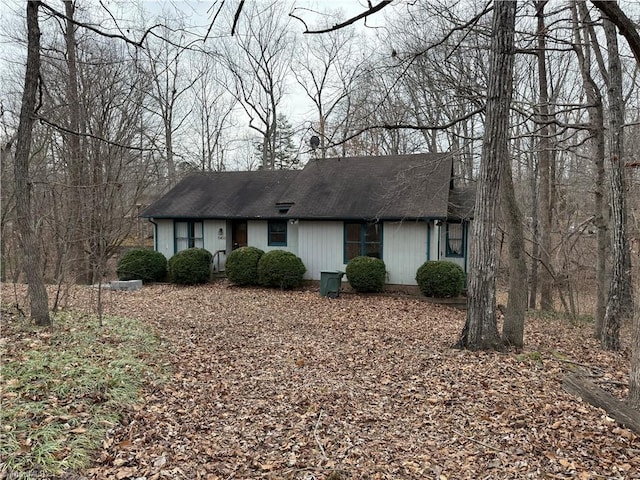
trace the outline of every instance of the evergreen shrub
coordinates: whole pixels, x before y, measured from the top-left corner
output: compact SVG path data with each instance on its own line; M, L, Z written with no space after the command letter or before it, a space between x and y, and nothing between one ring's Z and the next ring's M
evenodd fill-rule
M208 250L200 248L190 248L179 252L169 259L168 266L170 280L174 283L185 285L193 285L205 283L209 281L211 272L211 264L213 256Z
M285 289L291 289L301 285L306 268L301 259L294 254L290 252L282 250L273 250L264 254L260 259L258 263L258 279L261 286Z
M121 257L117 264L116 273L119 279L123 281L134 280L142 280L144 283L164 281L167 273L167 260L162 253L147 249L134 249L127 252Z
M349 261L346 267L346 273L348 281L351 287L358 292L364 293L369 292L382 292L385 283L386 271L386 267L382 259L365 256L358 256Z
M416 280L421 292L426 296L440 298L458 297L464 289L465 274L461 267L454 263L447 261L427 261L417 269Z
M226 261L225 272L229 281L234 284L242 286L249 285L258 285L258 263L260 259L264 254L264 251L255 247L248 246L242 247L232 251L228 256Z

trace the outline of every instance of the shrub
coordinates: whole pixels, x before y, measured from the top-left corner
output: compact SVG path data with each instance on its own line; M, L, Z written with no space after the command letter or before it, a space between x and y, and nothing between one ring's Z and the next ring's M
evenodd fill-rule
M418 268L416 275L416 280L421 292L426 296L441 298L455 297L461 294L464 287L465 275L461 267L454 263L446 261L428 261Z
M179 252L169 259L168 265L169 275L172 282L185 285L192 285L205 283L210 279L211 264L213 256L209 251L201 248L191 248Z
M119 279L124 281L140 279L144 282L155 282L164 280L167 273L167 261L165 257L162 253L147 249L135 249L127 252L122 256L118 262L116 272Z
M229 281L237 285L258 285L258 263L265 252L257 248L248 246L249 247L242 247L232 251L227 257L225 269L226 274Z
M351 287L358 292L364 293L367 292L382 292L385 283L386 271L385 263L380 259L366 256L361 256L353 258L347 265L346 270L347 278Z
M301 259L294 254L283 250L273 250L264 254L260 259L258 263L258 278L260 285L285 289L290 289L300 286L306 269Z

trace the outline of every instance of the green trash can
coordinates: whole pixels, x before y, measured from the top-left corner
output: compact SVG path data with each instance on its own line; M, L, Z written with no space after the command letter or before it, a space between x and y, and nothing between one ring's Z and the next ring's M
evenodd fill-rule
M337 271L321 271L320 288L320 295L324 297L335 298L339 296L341 285L342 278L345 272Z

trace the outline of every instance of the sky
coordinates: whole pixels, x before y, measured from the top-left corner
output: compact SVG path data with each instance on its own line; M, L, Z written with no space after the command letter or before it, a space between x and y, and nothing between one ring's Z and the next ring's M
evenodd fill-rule
M211 22L213 14L221 0L214 1L194 0L174 1L143 0L136 2L125 0L77 0L78 8L89 10L91 17L97 19L100 14L107 15L100 4L104 4L118 20L119 26L125 30L127 20L139 16L140 6L150 17L144 19L150 24L154 22L153 16L162 14L163 10L184 12L187 22L205 30ZM20 98L9 93L21 87L21 82L16 83L15 79L19 77L23 67L25 53L24 46L14 41L8 33L12 31L23 32L16 35L23 35L25 0L0 0L0 103L9 108L8 98ZM297 15L304 18L310 28L320 24L322 17L314 12L325 11L342 11L346 20L368 10L367 0L293 0ZM289 92L283 100L280 111L284 113L294 125L303 122L307 123L314 115L311 104L293 78L289 78ZM384 24L387 13L392 8L388 7L365 20L358 20L353 27L363 35L375 35L376 29ZM63 0L47 0L52 6L60 11L64 11ZM292 28L299 32L304 32L304 25L298 20L292 19ZM235 9L240 0L227 0L225 8ZM42 8L40 16L42 20L48 17ZM42 26L52 23L41 21ZM5 76L15 80L7 81Z

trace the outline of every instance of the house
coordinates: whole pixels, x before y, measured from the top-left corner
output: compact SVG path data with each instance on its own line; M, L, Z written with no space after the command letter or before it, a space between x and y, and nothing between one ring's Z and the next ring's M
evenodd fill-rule
M365 255L383 258L388 272L387 284L416 285L415 274L418 267L427 260L447 260L457 263L466 271L469 224L472 215L474 191L454 187L451 156L447 154L418 154L375 157L334 158L312 160L301 170L197 173L187 177L141 213L154 224L155 249L169 258L177 252L190 247L203 247L214 254L214 269L223 271L227 254L235 248L250 245L264 250L283 249L300 256L307 269L305 279L319 280L322 270L344 270L349 260L356 256Z

